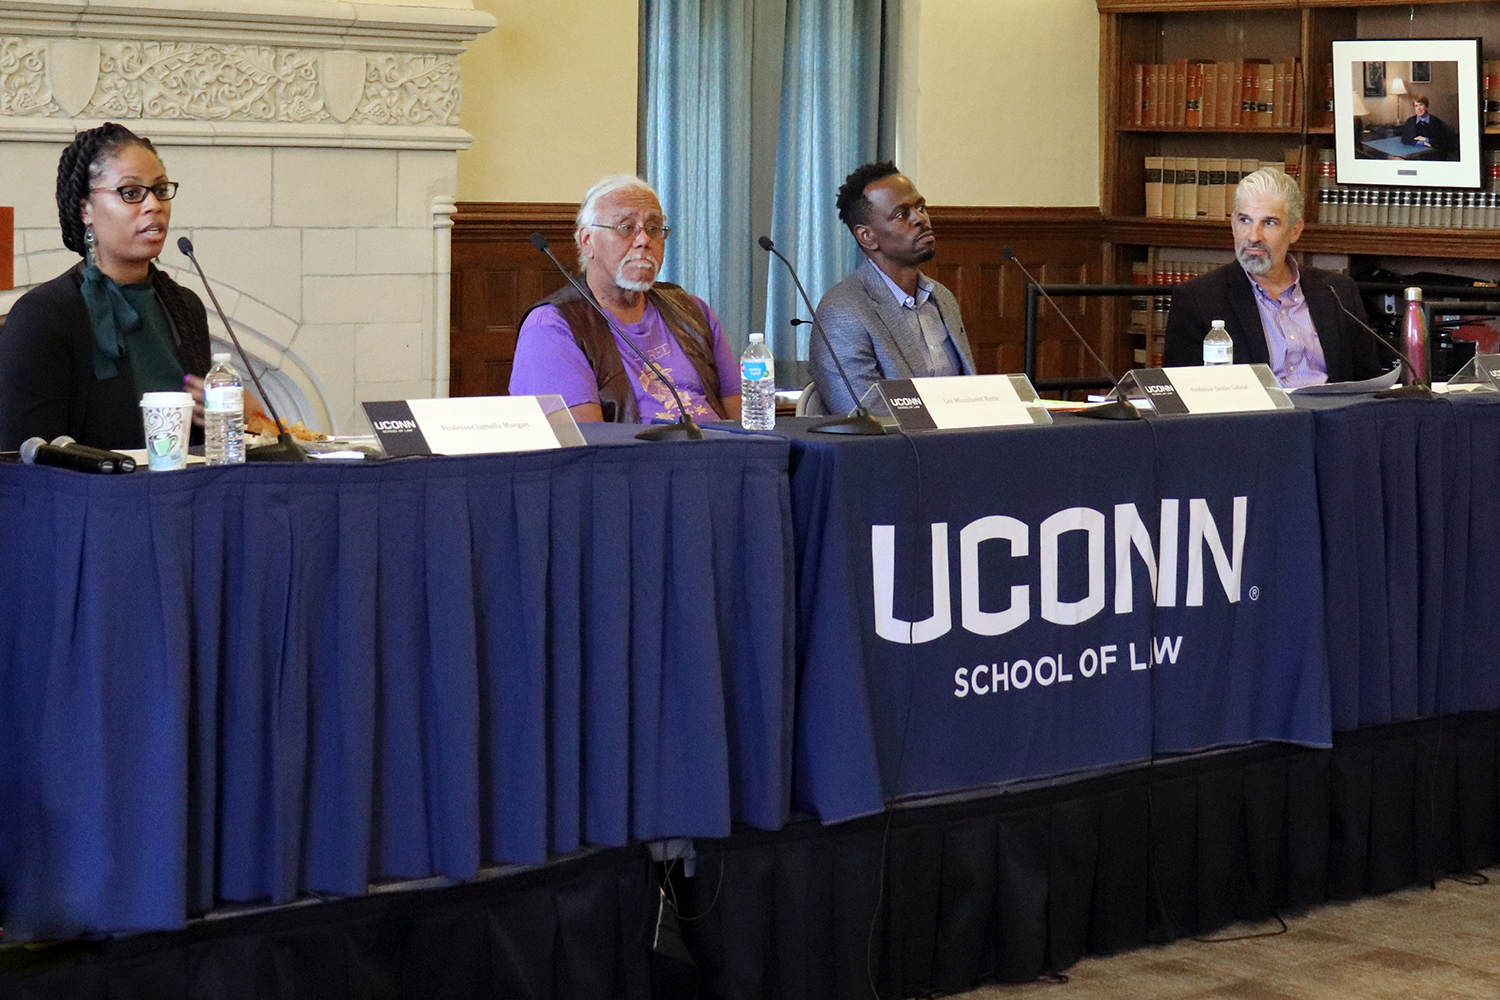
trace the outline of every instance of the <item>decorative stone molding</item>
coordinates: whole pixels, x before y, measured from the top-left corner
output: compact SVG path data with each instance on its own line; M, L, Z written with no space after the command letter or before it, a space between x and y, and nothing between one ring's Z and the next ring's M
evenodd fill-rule
M367 53L198 43L0 38L0 116L314 123L327 122L403 126L457 126L459 73L456 57L413 53Z
M55 38L136 39L217 44L459 54L465 42L495 27L492 15L474 10L468 0L452 0L452 5L401 5L325 0L145 0L0 0L0 36Z
M468 7L470 0L428 0L441 5L421 6L305 0L0 0L0 140L56 142L107 119L143 123L142 131L168 143L460 150L473 141L459 126L459 56L465 42L494 27L494 17Z

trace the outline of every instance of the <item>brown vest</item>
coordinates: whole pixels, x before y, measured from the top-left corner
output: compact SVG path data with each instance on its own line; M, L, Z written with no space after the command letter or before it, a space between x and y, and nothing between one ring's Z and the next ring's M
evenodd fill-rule
M535 305L552 304L559 309L595 375L604 420L608 422L639 423L641 419L634 392L612 332L598 312L570 284ZM722 420L729 416L721 398L713 345L713 333L707 317L694 299L677 285L659 281L646 293L647 301L654 304L696 371L707 403Z

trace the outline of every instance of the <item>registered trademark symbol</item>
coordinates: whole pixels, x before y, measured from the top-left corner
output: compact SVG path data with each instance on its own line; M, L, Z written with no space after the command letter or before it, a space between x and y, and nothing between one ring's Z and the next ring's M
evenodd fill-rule
M1258 586L1251 586L1248 593L1251 600L1254 601L1258 600L1260 595L1260 590Z

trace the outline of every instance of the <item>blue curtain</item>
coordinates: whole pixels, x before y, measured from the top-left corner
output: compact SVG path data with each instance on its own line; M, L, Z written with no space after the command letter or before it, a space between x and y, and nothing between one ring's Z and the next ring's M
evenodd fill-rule
M782 265L766 261L754 238L767 233L797 265L814 303L858 261L858 248L837 219L834 201L839 184L851 169L890 150L891 135L881 127L883 86L894 50L886 10L893 0L644 0L640 164L643 175L659 189L673 231L662 276L705 298L715 310L737 352L751 330L765 330L778 360L779 383L800 386L801 366L792 363L807 358L807 326L798 337L788 321L806 314Z
M882 66L882 0L788 0L781 110L771 228L778 248L794 262L813 304L860 261L858 246L836 215L836 190L853 168L878 157ZM766 326L777 358L807 359L811 326L790 327L792 317L810 318L785 267L770 270L766 301Z
M643 175L658 189L672 230L660 278L680 284L712 305L737 352L746 344L751 310L750 252L753 242L749 186L739 181L751 157L751 119L749 102L754 0L670 0L646 3L643 73Z

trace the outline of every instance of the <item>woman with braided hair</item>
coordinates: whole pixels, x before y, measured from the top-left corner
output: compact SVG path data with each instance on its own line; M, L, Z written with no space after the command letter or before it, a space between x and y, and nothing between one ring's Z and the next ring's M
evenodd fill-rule
M166 240L176 182L170 182L152 144L121 125L109 123L78 134L59 159L56 196L64 244L85 259L62 275L30 290L15 303L0 334L0 449L16 449L25 438L68 435L85 444L107 448L142 448L144 435L138 401L145 391L183 390L185 383L200 385L210 365L210 343L202 301L153 265Z

